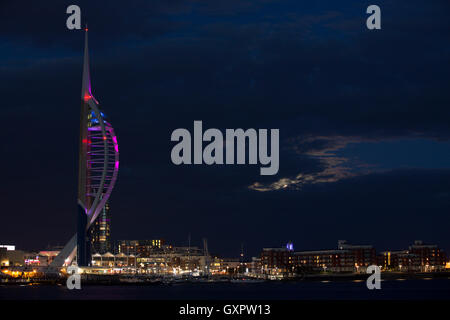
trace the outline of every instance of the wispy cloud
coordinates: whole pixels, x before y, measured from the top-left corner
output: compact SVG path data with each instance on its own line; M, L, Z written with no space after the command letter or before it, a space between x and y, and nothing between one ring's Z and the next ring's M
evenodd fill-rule
M338 153L352 143L359 143L370 140L359 137L331 136L308 136L298 138L290 139L288 149L299 155L308 157L316 160L320 162L319 170L315 172L304 173L300 173L292 177L284 177L274 182L268 183L256 182L249 186L249 189L262 192L279 190L284 189L295 190L299 190L306 184L311 184L337 182L339 180L373 172L376 170L376 166L361 162L356 158L344 157Z

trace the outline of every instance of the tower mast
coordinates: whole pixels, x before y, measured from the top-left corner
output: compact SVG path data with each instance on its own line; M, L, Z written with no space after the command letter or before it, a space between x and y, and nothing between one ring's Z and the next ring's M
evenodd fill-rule
M78 188L77 241L77 263L81 266L87 266L90 259L89 244L87 230L88 219L87 214L88 214L87 209L89 205L87 173L89 149L88 130L88 118L89 106L88 102L91 96L91 91L89 65L88 38L88 29L86 25L85 32L85 40L83 66L82 85L81 100L79 150L78 179Z

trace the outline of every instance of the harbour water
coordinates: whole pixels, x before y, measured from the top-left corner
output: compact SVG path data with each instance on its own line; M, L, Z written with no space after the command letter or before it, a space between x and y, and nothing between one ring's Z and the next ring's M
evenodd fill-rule
M365 281L358 280L348 281L318 281L310 282L306 281L292 282L271 281L260 283L183 283L168 285L83 285L81 290L69 290L63 285L0 285L0 300L88 300L98 299L111 300L210 300L245 300L249 299L292 300L424 300L450 300L450 278L430 279L391 280L382 281L382 290L368 290Z

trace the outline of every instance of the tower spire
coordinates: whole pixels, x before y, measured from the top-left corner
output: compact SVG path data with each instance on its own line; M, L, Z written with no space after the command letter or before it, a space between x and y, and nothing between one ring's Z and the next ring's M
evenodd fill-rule
M88 40L88 27L86 23L85 32L85 42L84 55L83 68L82 89L81 96L82 100L87 100L92 97L91 88L90 74L89 67L89 61Z

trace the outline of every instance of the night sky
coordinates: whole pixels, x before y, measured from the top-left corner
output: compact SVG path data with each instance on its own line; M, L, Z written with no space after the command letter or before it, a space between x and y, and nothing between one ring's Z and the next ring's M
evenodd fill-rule
M450 195L450 5L449 0L413 1L324 1L248 1L244 0L204 1L96 1L2 1L0 5L0 76L1 198L0 244L15 244L20 249L44 249L49 245L65 244L76 231L76 197L78 137L84 32L66 29L66 6L76 4L82 8L82 24L88 22L93 93L115 128L120 148L120 169L118 181L111 197L113 239L148 239L160 237L176 245L186 245L190 232L193 245L201 245L201 239L206 236L211 253L237 257L243 242L248 255L257 255L262 247L279 247L291 239L298 250L336 248L338 238L354 243L373 244L379 250L405 248L416 239L438 244L449 251ZM185 127L192 132L194 120L202 120L204 128L280 128L280 170L276 176L259 176L260 165L222 166L175 166L170 159L172 130ZM366 28L366 8L372 4L380 5L382 13L382 29L371 31Z

